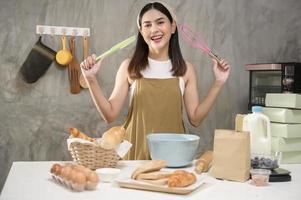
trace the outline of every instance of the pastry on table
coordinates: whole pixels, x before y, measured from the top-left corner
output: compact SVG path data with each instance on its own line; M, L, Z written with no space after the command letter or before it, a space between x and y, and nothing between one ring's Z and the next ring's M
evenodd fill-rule
M171 172L163 171L153 171L155 172L142 173L138 175L136 179L139 180L156 180L170 177L171 173L172 174Z
M143 173L149 172L158 171L163 168L166 167L166 161L164 160L152 160L150 161L145 164L144 164L136 169L132 174L131 178L133 179L137 179L138 175L142 174Z
M197 179L193 172L191 173L184 170L175 170L168 179L168 187L185 187L191 185L195 183Z

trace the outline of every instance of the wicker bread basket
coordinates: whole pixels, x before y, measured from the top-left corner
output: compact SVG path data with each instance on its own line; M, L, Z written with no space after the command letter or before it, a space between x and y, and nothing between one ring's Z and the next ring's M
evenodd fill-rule
M85 143L79 142L73 141L75 142L71 142L68 149L74 161L78 163L93 170L97 169L98 168L105 168L109 167L111 168L115 168L120 157L119 157L114 149L109 150L101 148L100 145L93 143Z

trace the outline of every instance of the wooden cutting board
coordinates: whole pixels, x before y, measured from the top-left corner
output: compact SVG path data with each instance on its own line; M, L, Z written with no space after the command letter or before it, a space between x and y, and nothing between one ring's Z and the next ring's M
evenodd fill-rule
M184 194L188 194L197 189L201 187L206 185L204 181L205 180L199 180L195 183L189 186L181 188L180 187L176 187L172 188L167 186L168 185L156 185L148 183L135 180L131 179L121 179L117 180L117 182L119 185L121 187L133 189L145 190L152 191L168 193L186 195Z

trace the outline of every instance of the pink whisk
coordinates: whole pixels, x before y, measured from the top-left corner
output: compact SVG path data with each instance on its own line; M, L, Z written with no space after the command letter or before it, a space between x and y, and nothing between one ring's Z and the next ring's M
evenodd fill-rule
M201 36L201 35L195 32L187 25L181 25L180 28L181 35L184 41L194 48L201 50L204 53L208 55L212 58L216 60L221 67L221 61L219 57L211 51L211 50Z

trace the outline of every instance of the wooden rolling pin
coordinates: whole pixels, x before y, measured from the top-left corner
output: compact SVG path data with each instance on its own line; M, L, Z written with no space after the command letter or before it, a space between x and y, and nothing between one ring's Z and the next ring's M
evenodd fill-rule
M203 172L207 172L209 169L211 165L213 157L213 151L207 151L198 159L197 159L195 168L195 172L199 174L201 174Z

